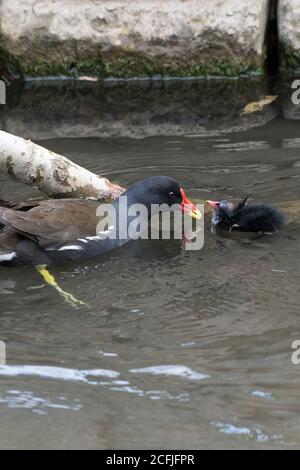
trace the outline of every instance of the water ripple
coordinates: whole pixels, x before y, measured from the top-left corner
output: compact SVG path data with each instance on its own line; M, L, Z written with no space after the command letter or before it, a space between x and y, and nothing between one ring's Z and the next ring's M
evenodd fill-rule
M175 365L162 365L160 366L155 366L137 369L132 369L128 372L136 374L149 374L156 375L175 376L185 378L192 380L203 380L209 378L209 376L201 373L196 372L193 370L185 366Z
M89 381L87 377L91 377L100 378L98 377L116 378L120 375L117 371L101 369L87 370L82 370L65 368L46 366L33 366L29 365L21 366L20 365L12 366L6 366L0 366L0 376L12 377L27 376L33 376L46 379L51 379L67 381L71 381L89 383L95 383Z

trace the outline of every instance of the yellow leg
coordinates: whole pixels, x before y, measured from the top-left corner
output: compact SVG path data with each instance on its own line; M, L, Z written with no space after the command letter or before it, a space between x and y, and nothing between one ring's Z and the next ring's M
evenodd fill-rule
M52 287L64 298L66 302L74 307L83 306L90 308L88 304L77 299L71 294L67 292L64 291L57 283L55 279L48 270L46 265L38 265L40 266L36 266L36 268L39 273L43 278L47 285L51 286Z

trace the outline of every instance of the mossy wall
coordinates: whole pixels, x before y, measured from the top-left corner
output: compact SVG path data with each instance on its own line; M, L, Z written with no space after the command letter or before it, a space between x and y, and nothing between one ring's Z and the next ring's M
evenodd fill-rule
M250 3L246 0L201 0L201 9L198 0L134 0L84 0L80 2L76 0L44 2L36 0L2 0L0 8L1 24L0 51L0 60L3 67L20 70L24 76L70 76L91 75L103 78L108 77L120 78L166 76L207 76L211 75L233 77L255 73L262 73L265 56L264 49L264 39L268 8L268 0L254 0Z

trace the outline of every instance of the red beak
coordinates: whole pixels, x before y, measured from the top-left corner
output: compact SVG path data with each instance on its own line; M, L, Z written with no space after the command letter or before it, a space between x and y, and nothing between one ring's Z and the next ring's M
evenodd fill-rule
M215 210L216 210L220 207L220 203L219 201L215 201L207 200L206 202Z
M187 197L185 192L181 187L180 191L182 196L182 200L181 207L182 212L187 214L193 218L198 220L201 219L201 213L196 206L196 205L191 202Z

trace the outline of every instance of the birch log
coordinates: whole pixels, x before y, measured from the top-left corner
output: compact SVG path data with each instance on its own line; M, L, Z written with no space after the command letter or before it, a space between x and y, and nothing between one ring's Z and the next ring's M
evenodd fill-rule
M65 157L55 153L32 142L5 132L0 130L0 173L9 176L15 180L32 186L38 189L45 194L54 198L66 198L70 197L79 198L89 198L102 200L115 200L125 189L117 185L112 183L106 178L97 175L79 166Z

